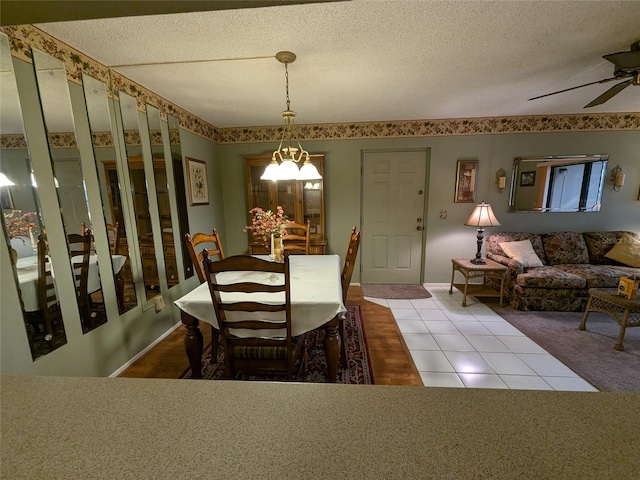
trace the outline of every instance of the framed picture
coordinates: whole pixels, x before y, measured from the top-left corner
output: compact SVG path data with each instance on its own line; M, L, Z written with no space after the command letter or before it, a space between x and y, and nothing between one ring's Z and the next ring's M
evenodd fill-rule
M534 171L530 171L528 172L522 172L520 175L520 183L519 185L523 187L526 186L534 186L535 182L536 172Z
M188 190L190 205L205 205L209 204L209 198L206 163L202 161L186 157L187 165Z
M477 177L476 175L478 160L458 160L457 165L455 192L454 202L459 203L476 202L476 187Z

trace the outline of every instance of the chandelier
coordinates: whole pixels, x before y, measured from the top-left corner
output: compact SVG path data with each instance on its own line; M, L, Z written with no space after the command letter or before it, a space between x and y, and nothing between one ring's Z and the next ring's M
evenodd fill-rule
M322 178L317 169L311 162L307 151L303 149L294 131L294 126L296 113L290 109L288 70L288 64L295 62L296 56L293 52L285 51L281 51L276 54L276 59L285 65L286 101L286 110L281 113L284 120L284 128L278 149L272 153L272 160L260 178L263 180L318 180ZM304 161L301 169L297 165L304 157Z

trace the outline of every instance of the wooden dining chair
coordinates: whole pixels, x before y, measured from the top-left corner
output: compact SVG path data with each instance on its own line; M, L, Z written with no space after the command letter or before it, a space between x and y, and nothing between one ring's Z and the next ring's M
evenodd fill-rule
M356 232L356 226L353 226L351 230L349 242L341 274L342 296L343 302L346 306L348 292L355 264L360 242L361 232ZM344 314L340 314L340 321L341 349L340 360L342 365L346 367L346 328L344 320Z
M286 234L283 238L283 248L285 255L292 254L302 254L307 255L309 254L310 234L310 221L307 221L306 225L300 224L292 221L286 223Z
M37 250L37 257L38 275L37 284L38 310L36 318L42 321L45 329L45 341L52 341L54 333L53 329L54 322L61 321L61 312L53 279L53 273L51 269L46 267L50 264L47 255L47 245L43 235L38 235Z
M203 255L202 251L205 245L214 248L206 248L210 258L217 254L219 261L225 258L222 244L220 240L220 237L215 227L212 230L212 234L196 233L191 237L189 233L185 234L185 244L201 284L205 282L205 274L202 265ZM196 253L200 245L200 254Z
M232 256L219 261L211 261L205 249L202 268L207 272L206 278L210 291L219 327L225 357L225 376L230 379L238 371L268 373L285 373L287 379L292 380L294 373L294 361L302 350L304 335L293 337L292 328L289 257L285 257L283 263L271 262L250 256ZM281 281L264 283L253 282L252 274L259 278L268 278L274 274L281 274ZM254 295L241 302L235 301L231 302L225 301L224 296L233 294ZM228 278L218 278L229 272L248 272L249 278L245 275L236 275L236 280L230 284ZM250 332L248 336L236 336L240 328ZM265 335L264 331L273 332L273 336Z
M118 247L119 241L119 223L116 221L115 225L109 224L107 222L106 226L109 243L110 249L111 254L113 255L117 254Z
M90 330L92 323L92 307L88 289L89 264L91 251L92 237L91 229L86 228L84 235L74 234L68 234L67 239L68 249L71 260L76 290L76 294L84 331Z

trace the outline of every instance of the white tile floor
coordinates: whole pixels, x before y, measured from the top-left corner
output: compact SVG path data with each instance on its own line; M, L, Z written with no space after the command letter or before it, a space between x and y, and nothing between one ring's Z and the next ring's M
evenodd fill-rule
M367 300L390 308L394 316L425 386L543 390L586 391L598 391L596 389L486 306L473 297L467 297L467 307L461 307L462 294L456 290L450 296L448 284L424 284L433 298L408 300L365 298Z

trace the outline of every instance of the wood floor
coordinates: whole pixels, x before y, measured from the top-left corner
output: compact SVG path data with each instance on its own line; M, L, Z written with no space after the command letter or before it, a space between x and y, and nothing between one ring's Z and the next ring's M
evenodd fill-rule
M397 326L389 309L364 300L359 286L351 286L348 293L347 304L360 306L375 385L422 385L422 381L405 345ZM119 376L130 378L179 378L189 367L184 350L184 327L180 326L146 354L131 365ZM201 323L201 328L204 338L204 344L208 345L212 339L209 325Z

